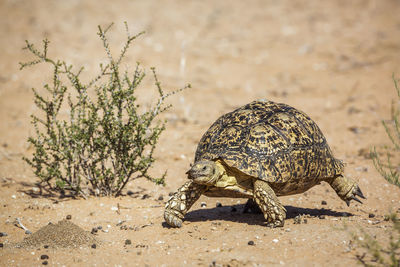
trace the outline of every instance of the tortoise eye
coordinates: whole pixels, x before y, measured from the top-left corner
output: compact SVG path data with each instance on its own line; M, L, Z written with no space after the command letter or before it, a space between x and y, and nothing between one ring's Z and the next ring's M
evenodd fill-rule
M207 170L207 166L203 166L202 170L204 171Z

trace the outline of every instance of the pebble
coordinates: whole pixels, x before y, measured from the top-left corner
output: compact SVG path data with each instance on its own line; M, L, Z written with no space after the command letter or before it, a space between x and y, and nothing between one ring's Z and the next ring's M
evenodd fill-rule
M6 236L9 235L5 232L0 232L0 237Z
M161 194L158 198L159 202L160 201L164 200L163 194L162 196Z
M91 248L96 249L97 247L97 245L96 244L93 244L92 243Z
M248 245L252 245L251 246L255 245L254 241L250 240L249 242L248 240Z
M125 241L125 245L131 245L132 243L130 239L126 239Z
M46 249L50 247L47 245L42 246Z
M280 241L277 239L273 239L272 242L277 243Z
M66 218L67 220L71 220L72 219L72 215L67 215Z
M48 260L47 262L46 260L42 262L42 265L48 265Z
M128 190L127 193L128 196L130 196L134 194L134 192L130 190Z
M321 203L321 205L327 205L327 202L324 200L322 200Z
M318 218L321 219L325 219L327 217L324 215L319 215Z
M176 193L174 192L168 192L170 193L167 195L172 196Z
M40 256L41 261L42 260L49 259L49 256L45 254L44 254Z
M201 207L206 207L208 205L204 202L201 202Z
M307 222L308 222L306 218L303 218L305 217L301 215L297 215L294 219L294 224L307 224Z
M374 218L375 216L375 214L371 213L369 213L368 217L370 218Z
M222 204L220 202L216 202L216 207L222 207Z
M94 227L93 229L92 227L91 234L96 234L98 232L98 228Z
M147 199L151 197L149 194L146 194L142 195L141 199Z

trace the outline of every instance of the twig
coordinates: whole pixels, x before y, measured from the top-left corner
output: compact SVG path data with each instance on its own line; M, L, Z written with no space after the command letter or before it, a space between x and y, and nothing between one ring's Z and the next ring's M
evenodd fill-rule
M19 218L16 218L14 225L24 230L25 230L25 234L32 234L32 232L22 224Z

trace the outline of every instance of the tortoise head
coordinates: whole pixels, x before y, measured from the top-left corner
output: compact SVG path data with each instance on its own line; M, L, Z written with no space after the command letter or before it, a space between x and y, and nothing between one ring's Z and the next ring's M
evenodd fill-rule
M214 185L215 183L221 175L221 173L217 165L214 161L202 160L204 161L198 161L194 163L190 170L186 172L188 174L188 178L192 180L196 183L199 184L210 185Z

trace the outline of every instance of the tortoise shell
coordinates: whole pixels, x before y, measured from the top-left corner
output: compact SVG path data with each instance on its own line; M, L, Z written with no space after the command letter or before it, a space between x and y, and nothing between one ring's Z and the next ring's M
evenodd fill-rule
M203 136L198 145L195 156L195 162L201 160L214 160L221 159L230 167L235 168L248 175L273 183L284 183L294 179L296 180L310 178L314 179L339 176L343 171L343 162L334 158L325 138L321 131L314 121L304 113L286 104L260 100L255 101L222 116L216 121L212 125Z

